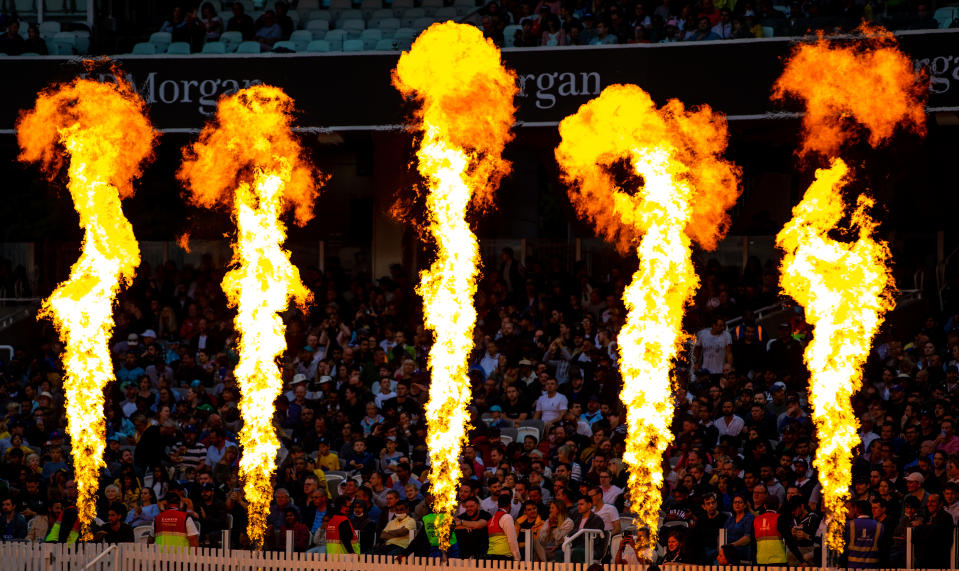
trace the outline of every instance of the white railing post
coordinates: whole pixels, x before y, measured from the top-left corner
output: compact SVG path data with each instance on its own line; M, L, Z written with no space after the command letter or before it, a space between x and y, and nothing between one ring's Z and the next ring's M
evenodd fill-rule
M906 532L906 569L913 569L913 527L907 527Z
M294 541L293 536L293 531L288 529L285 533L286 547L285 551L288 557L292 554L293 550Z
M828 566L828 554L829 556L828 548L828 544L825 537L823 537L821 545L821 568L825 570Z
M532 561L532 528L530 528L522 531L526 537L525 542L525 551L524 555L525 557L525 561L530 562Z
M717 543L718 550L721 550L726 543L726 532L725 528L721 528L718 530Z
M225 552L229 552L231 547L230 544L230 534L231 530L225 529L221 531L221 549Z
M584 537L586 542L585 545L585 565L591 565L593 561L593 539L591 536L592 534L587 533Z
M957 530L954 528L953 533L952 544L950 552L950 570L956 570L957 545Z

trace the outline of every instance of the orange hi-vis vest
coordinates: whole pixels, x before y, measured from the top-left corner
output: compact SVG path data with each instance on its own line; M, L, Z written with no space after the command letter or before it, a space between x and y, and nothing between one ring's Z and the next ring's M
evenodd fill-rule
M754 522L754 535L757 545L757 564L785 564L787 561L784 541L777 528L779 514L772 512L767 512L755 517Z
M344 520L349 521L345 516L338 514L332 516L328 521L326 527L326 552L329 554L343 554L347 553L343 543L344 539L340 537L339 530L339 526ZM359 554L360 552L357 533L350 522L350 528L352 531L352 536L349 540L353 549L353 553Z
M158 545L189 547L189 542L186 531L186 527L187 513L174 509L167 509L159 514L154 521L154 527L155 543Z

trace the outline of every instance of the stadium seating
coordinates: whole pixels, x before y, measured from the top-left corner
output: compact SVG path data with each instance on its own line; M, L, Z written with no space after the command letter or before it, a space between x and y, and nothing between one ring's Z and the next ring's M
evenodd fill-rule
M221 34L220 40L225 46L227 54L234 52L243 40L241 32L235 31L229 31Z
M382 20L394 18L394 13L392 9L387 8L385 9L379 9L374 11L367 17L370 27L374 27L373 24L374 23Z
M949 28L956 19L959 19L959 6L948 6L946 7L942 7L937 9L934 14L934 18L938 23L940 28Z
M61 24L56 21L47 21L38 25L38 30L41 37L51 36L61 31ZM21 26L21 30L27 27L25 26Z
M462 17L466 15L476 9L476 2L473 0L454 0L453 5L457 12L458 16Z
M348 39L343 42L343 52L349 52L364 51L364 44L363 40L355 39Z
M374 50L379 51L394 51L396 48L395 40L386 38L379 40L374 47Z
M433 16L438 9L443 8L444 4L443 0L422 0L421 6L422 6L428 16Z
M435 22L434 18L430 17L424 17L422 18L418 18L412 22L411 27L417 30L421 31L426 29L431 26Z
M509 25L504 28L504 47L514 47L515 32L523 27L519 25Z
M337 22L337 29L346 31L351 39L358 39L365 28L365 22L362 20L353 19L349 20L341 20Z
M284 51L295 52L299 51L295 42L289 41L277 41L273 46L273 51L283 53Z
M373 22L373 27L381 30L385 33L395 33L395 31L401 27L401 21L396 18L392 17L379 20Z
M168 32L158 32L151 34L148 42L154 44L157 48L157 53L165 53L172 40L172 35Z
M310 20L306 25L306 30L312 33L313 39L322 39L326 35L330 28L330 24L328 20Z
M419 18L426 17L426 11L422 8L411 8L403 11L401 19L405 27L413 27L412 22Z
M307 52L319 52L319 53L332 51L331 48L330 42L326 40L312 40L307 46L305 50Z
M376 29L372 29L368 30L364 30L360 35L360 39L364 44L364 49L369 50L374 49L379 40L383 39L383 31Z
M48 48L51 55L72 55L76 53L76 37L73 32L57 32L52 39L52 49Z
M76 39L76 49L78 54L86 54L89 52L90 42L90 32L85 30L73 31L73 33Z
M412 42L418 34L418 32L411 28L400 28L395 31L393 35L393 39L399 41L407 41Z
M364 21L364 16L362 10L350 9L341 11L336 15L335 19L338 24L343 21L354 20Z
M456 20L458 16L456 8L452 7L444 7L435 11L433 16L436 21L441 21Z
M174 42L168 45L166 52L167 54L176 55L189 55L191 52L191 48L189 43L185 42Z
M297 30L292 33L289 41L293 42L296 47L296 51L303 51L306 47L314 38L312 32L305 30Z
M326 34L325 39L330 43L331 51L341 51L344 41L349 38L347 32L343 30L332 30Z
M261 46L259 42L253 41L244 41L237 46L236 53L252 54L261 52Z
M220 41L214 42L208 42L203 46L202 51L203 54L222 54L227 53L226 44Z
M141 42L134 45L132 53L136 55L153 55L157 53L157 47L155 44L148 42Z

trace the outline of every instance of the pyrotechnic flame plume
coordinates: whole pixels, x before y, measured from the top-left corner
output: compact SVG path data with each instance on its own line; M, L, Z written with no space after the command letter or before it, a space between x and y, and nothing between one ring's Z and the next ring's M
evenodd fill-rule
M864 25L858 30L862 37L861 41L842 45L820 38L817 42L800 44L794 49L784 71L774 86L773 99L782 100L791 95L802 100L806 109L803 118L803 142L798 154L803 157L810 153L817 153L827 157L835 157L844 143L858 136L857 123L867 130L869 145L876 147L891 137L899 127L921 134L925 132L924 100L927 88L921 77L916 74L912 61L898 49L894 36L883 28Z
M868 131L870 144L875 147L893 135L898 126L921 134L925 131L924 88L909 59L897 49L891 34L880 29L862 28L863 40L854 46L838 46L823 40L797 47L776 84L773 97L779 99L791 94L803 100L808 110L803 120L804 141L799 156L816 153L831 157L831 167L817 171L815 180L793 211L793 219L778 233L777 244L784 252L780 283L784 292L805 308L807 319L814 327L814 335L803 356L811 375L809 389L819 441L813 465L817 467L828 524L827 545L840 552L845 546L844 529L850 492L852 451L860 442L857 422L849 398L861 388L863 365L884 314L893 307L893 281L888 264L890 254L886 243L874 237L876 224L868 213L873 202L861 195L847 225L842 225L847 208L840 192L850 177L848 166L836 156L842 145L856 135L855 121ZM829 232L842 228L854 241L835 240Z
M285 350L284 324L279 314L294 300L302 307L312 298L283 245L287 230L280 217L289 209L294 209L297 224L304 224L311 218L320 180L291 129L293 102L280 88L256 85L220 100L215 121L204 128L197 143L187 150L178 178L190 189L194 203L208 208L223 204L231 206L237 230L232 268L221 282L231 307L238 309L234 323L238 333L239 361L235 371L241 394L239 407L244 423L239 435L243 451L239 467L249 508L248 536L255 545L262 546L273 488L271 483L279 444L272 422L274 401L282 391L282 379L275 360Z
M500 156L510 138L514 112L515 75L502 66L499 50L474 27L450 22L434 25L420 35L409 51L403 53L393 74L393 84L405 97L414 97L422 104L417 114L422 136L417 154L419 171L428 184L428 228L437 246L437 257L429 270L423 272L417 292L423 297L425 324L436 336L429 354L431 377L430 397L426 410L431 467L430 480L434 511L449 523L455 506L458 482L462 475L458 462L468 426L467 405L471 396L466 362L473 347L473 330L477 316L472 301L475 293L479 259L478 244L465 218L471 202L477 208L487 207L501 178L510 171L510 164ZM441 550L449 547L449 525L438 526Z
M52 318L64 343L63 365L68 427L78 493L77 504L82 539L92 539L89 527L96 513L99 470L104 467L105 429L103 413L105 385L115 379L108 343L114 326L113 303L121 285L129 285L140 262L139 248L131 225L122 212L121 199L133 195L132 181L140 175L141 164L152 155L156 134L145 115L143 102L127 83L106 84L87 80L77 80L42 92L32 110L21 115L17 127L21 161L38 162L53 178L67 161L68 187L84 231L82 251L69 276L44 302L39 316Z
M698 280L691 259L692 240L712 250L728 225L727 211L739 194L739 169L721 158L727 142L726 120L706 107L688 112L678 100L671 100L659 110L645 91L633 85L612 85L560 124L561 143L555 151L572 201L580 214L594 223L598 231L625 253L635 250L641 263L622 296L628 311L625 324L617 339L624 386L620 397L627 407L627 438L624 459L629 468L629 497L637 525L651 529L650 547L656 542L663 479L662 454L673 438L670 429L673 413L671 369L683 336L681 329L684 309L696 291ZM625 158L634 174L643 180L635 195L618 186L609 168Z

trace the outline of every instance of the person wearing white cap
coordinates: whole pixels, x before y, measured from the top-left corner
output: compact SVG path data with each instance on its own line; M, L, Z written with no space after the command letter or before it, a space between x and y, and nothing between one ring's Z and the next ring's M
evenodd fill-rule
M916 497L922 507L925 508L928 502L929 496L930 495L922 486L925 478L920 472L910 472L904 479L906 484L907 496L912 496Z

